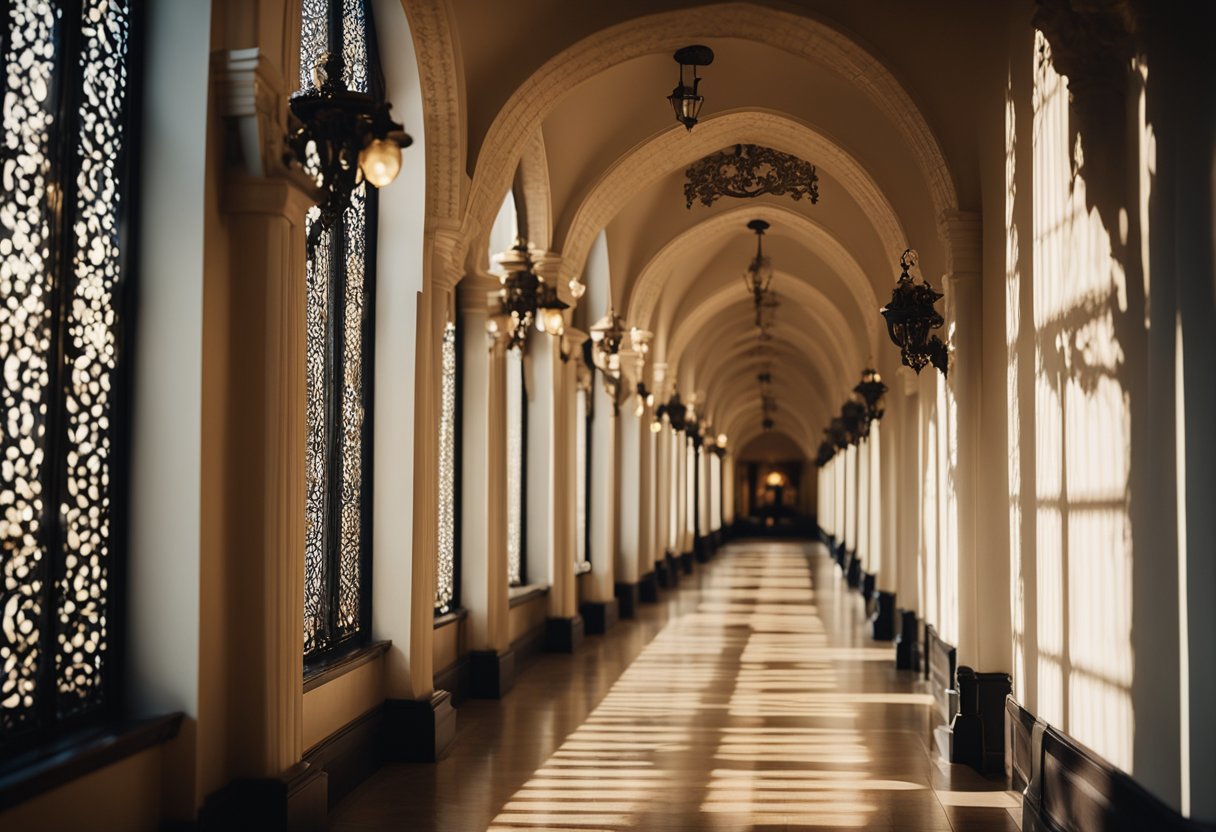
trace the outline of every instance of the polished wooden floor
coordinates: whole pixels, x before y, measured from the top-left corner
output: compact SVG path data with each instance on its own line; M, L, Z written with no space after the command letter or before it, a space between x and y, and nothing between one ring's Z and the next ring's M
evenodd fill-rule
M911 673L894 671L893 647L869 640L858 594L848 593L822 547L813 544L734 543L631 621L620 623L604 637L589 637L576 656L543 655L521 668L515 689L502 701L469 701L459 708L457 740L449 757L437 765L389 765L363 784L330 813L334 832L374 830L737 830L839 829L905 830L1017 830L1018 798L997 783L943 762L930 749L929 698Z

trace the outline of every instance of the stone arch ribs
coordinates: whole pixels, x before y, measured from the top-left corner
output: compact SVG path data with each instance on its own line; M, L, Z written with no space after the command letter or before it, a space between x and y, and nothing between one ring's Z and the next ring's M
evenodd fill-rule
M818 365L829 391L843 391L846 380L851 377L849 367L856 366L858 374L864 359L859 351L849 348L848 332L838 319L825 318L820 312L827 304L810 302L809 298L822 297L805 285L786 297L798 302L802 322L811 324L808 329L783 327L777 336L778 342L799 343L805 358L819 359ZM685 353L691 349L697 336L708 331L718 331L714 324L725 318L735 321L745 321L737 331L739 343L750 349L756 344L755 331L747 317L747 299L738 297L737 287L720 290L683 317L680 329L672 335L670 349L666 357L669 367L677 367L680 383L686 387L690 384L700 386L701 362L714 351L705 350L689 361L684 360ZM737 343L718 337L716 343ZM815 332L814 339L807 335L807 330Z
M426 156L426 201L428 225L438 221L442 225L455 225L465 212L464 187L466 180L464 165L467 154L467 132L464 76L449 0L402 0L417 58L423 105L424 148ZM494 217L492 212L482 226L489 227Z
M683 249L705 244L741 227L748 219L759 218L770 221L775 233L782 233L787 229L793 231L796 240L820 256L851 295L866 329L866 345L871 355L878 347L878 318L876 311L880 305L870 280L852 255L831 233L796 210L774 203L747 204L712 216L668 243L644 268L633 285L628 302L624 306L627 316L643 329L656 329L654 318L661 292ZM826 308L830 306L825 296L814 289L814 297L809 299L813 308ZM668 355L668 339L658 337L654 349L661 360ZM809 285L795 276L787 275L786 281L800 285ZM897 224L892 231L902 234ZM884 239L884 246L894 241Z
M542 131L538 127L532 134L518 165L516 181L527 219L528 242L537 250L548 251L553 243L553 223L548 164Z
M549 60L517 89L496 116L483 141L474 174L462 234L463 245L470 245L477 229L491 222L500 197L510 186L514 172L532 131L543 122L559 100L582 82L615 65L648 54L662 53L702 39L734 38L758 42L825 65L856 86L894 126L894 131L915 157L937 216L959 208L956 189L941 147L912 98L889 70L863 47L820 20L748 3L727 3L644 16L605 29L581 40Z
M893 207L872 177L856 159L820 132L788 116L766 111L727 111L702 120L690 136L677 127L644 141L605 172L581 201L573 219L558 242L573 269L583 262L596 233L609 223L635 193L674 171L727 146L740 143L758 143L811 160L824 172L830 172L868 216L882 246L894 259L907 245L907 235ZM762 218L765 210L779 210L770 203L745 201L745 211ZM798 217L809 229L813 224L802 213L783 207L781 217ZM635 287L630 302L631 309L636 296L643 309L649 306ZM730 211L736 218L742 209Z

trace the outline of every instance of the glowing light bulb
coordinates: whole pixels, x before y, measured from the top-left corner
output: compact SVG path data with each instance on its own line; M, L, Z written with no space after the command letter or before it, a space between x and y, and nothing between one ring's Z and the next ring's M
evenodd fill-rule
M576 279L571 279L568 284L572 298L576 301L580 299L586 292L586 285L580 282Z
M384 139L373 139L359 153L359 167L367 181L378 189L385 187L395 179L401 169L401 148L395 141Z
M655 420L650 425L650 431L657 434L661 431L662 427L661 422Z

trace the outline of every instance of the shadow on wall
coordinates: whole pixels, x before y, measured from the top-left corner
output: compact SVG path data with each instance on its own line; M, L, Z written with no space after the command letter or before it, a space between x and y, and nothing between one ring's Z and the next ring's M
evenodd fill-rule
M1166 797L1176 795L1179 769L1177 568L1172 477L1153 476L1162 469L1153 459L1170 438L1156 434L1148 416L1159 386L1151 377L1149 327L1149 207L1154 175L1154 134L1144 117L1145 84L1127 93L1140 109L1133 142L1123 101L1074 82L1074 104L1044 34L1035 32L1029 107L1019 64L1011 66L1006 103L1006 333L1008 352L1008 469L1015 695L1041 718L1077 738ZM1148 76L1142 62L1128 77L1141 82Z

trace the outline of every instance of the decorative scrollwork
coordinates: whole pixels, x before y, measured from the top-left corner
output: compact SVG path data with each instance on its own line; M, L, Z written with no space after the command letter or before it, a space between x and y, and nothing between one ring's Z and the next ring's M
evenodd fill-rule
M797 202L808 196L812 204L817 204L819 198L817 173L815 166L795 156L763 146L747 144L740 144L701 159L686 170L688 181L684 187L687 209L697 200L708 207L721 197L753 198L767 194L786 195Z

